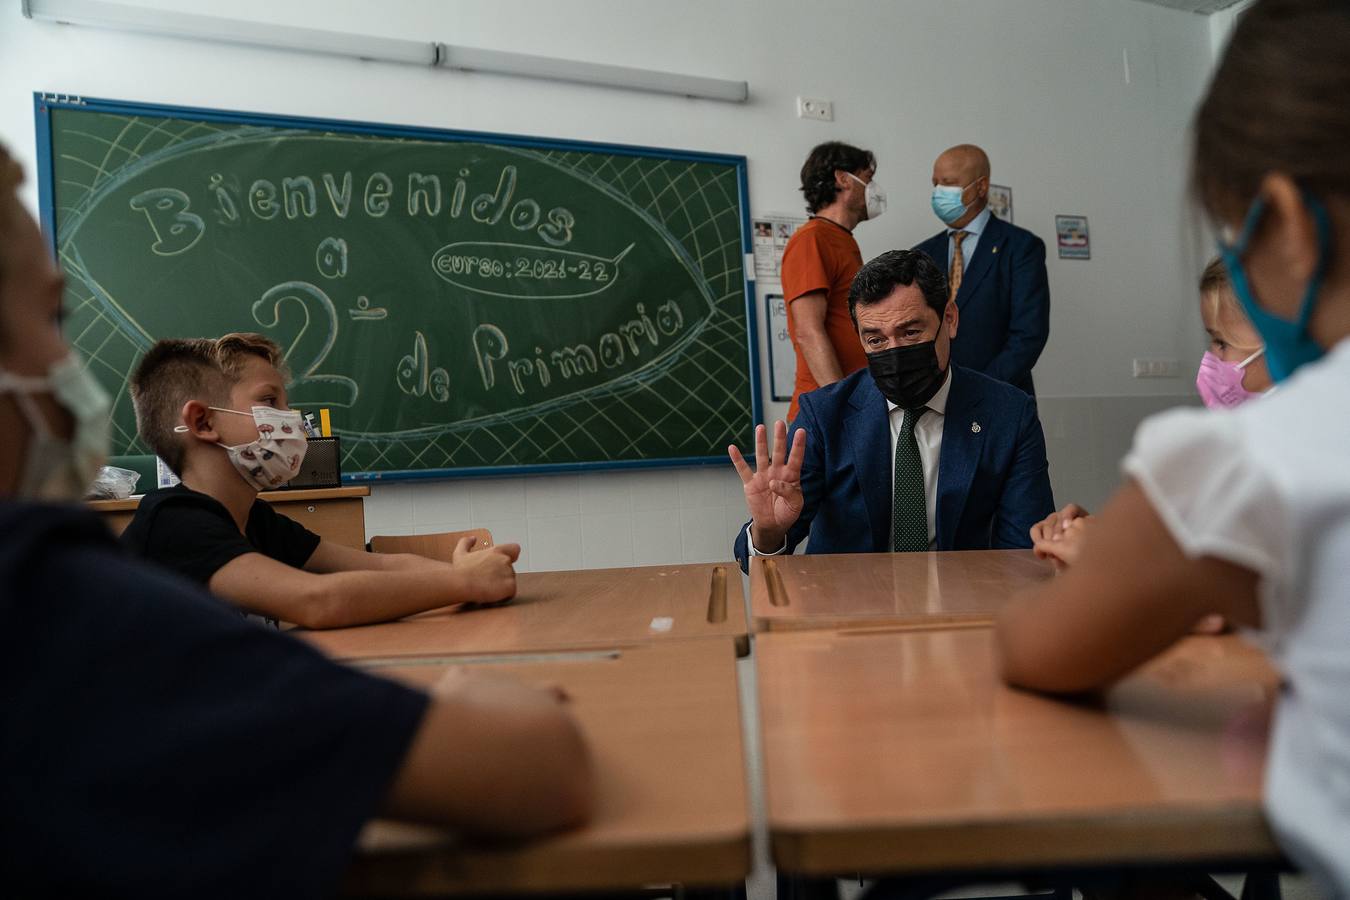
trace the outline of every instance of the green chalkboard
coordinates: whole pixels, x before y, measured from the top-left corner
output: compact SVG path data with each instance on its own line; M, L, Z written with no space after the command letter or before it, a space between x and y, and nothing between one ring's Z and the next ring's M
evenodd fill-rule
M747 443L759 412L753 314L744 267L747 221L744 158L163 107L37 96L44 217L69 284L67 334L114 397L115 454L143 453L125 383L141 354L157 338L261 330L284 346L292 373L290 404L301 409L328 407L344 448L344 471L353 479L617 465L678 464L722 460L727 442Z

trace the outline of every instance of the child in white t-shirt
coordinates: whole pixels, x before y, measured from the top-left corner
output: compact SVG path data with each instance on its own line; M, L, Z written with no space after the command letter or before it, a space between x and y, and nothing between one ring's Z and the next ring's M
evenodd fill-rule
M1205 616L1217 614L1238 626L1257 629L1286 681L1275 710L1266 784L1266 806L1282 847L1336 896L1350 896L1350 103L1350 4L1340 0L1258 0L1243 16L1197 116L1193 177L1198 200L1225 237L1220 243L1236 296L1262 338L1276 394L1232 411L1170 411L1143 424L1124 466L1130 479L1095 520L1080 559L1044 588L1007 606L997 626L1005 678L1013 684L1050 692L1077 692L1107 685L1184 636Z
M1196 378L1196 385L1205 406L1211 409L1235 408L1270 391L1273 385L1264 357L1263 343L1258 332L1243 313L1222 259L1216 256L1207 265L1199 281L1199 301L1201 316L1209 341ZM1030 532L1036 557L1052 560L1058 569L1073 564L1080 554L1093 519L1086 509L1075 503L1070 503L1033 525ZM1222 630L1222 623L1215 617L1198 630L1209 632Z

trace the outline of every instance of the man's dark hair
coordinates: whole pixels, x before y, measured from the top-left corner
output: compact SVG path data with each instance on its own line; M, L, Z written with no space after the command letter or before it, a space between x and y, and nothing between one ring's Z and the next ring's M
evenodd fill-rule
M801 170L801 190L805 198L808 212L813 213L833 202L838 192L834 173L838 170L856 174L875 168L876 162L873 153L844 143L835 141L818 145L810 153Z
M938 265L926 252L915 250L892 250L881 254L866 263L853 278L848 297L848 310L856 328L857 322L856 307L872 305L888 297L897 287L917 284L928 306L942 319L948 300L947 278Z

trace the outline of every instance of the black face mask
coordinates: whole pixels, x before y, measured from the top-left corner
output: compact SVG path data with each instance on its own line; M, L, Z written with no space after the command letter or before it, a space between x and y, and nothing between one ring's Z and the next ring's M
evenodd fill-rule
M940 368L936 352L936 339L921 343L891 348L867 354L869 371L883 396L902 409L917 409L922 407L939 391L946 373Z

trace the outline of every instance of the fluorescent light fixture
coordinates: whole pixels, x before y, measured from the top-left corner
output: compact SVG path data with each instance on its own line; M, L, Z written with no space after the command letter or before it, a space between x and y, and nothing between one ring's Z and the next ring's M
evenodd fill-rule
M438 42L387 38L318 29L284 26L229 18L133 6L102 0L22 0L23 14L30 19L147 34L401 63L604 86L742 103L748 99L748 82L712 78L478 48L454 46Z
M447 68L613 87L734 102L745 102L748 98L748 82L713 78L675 73L478 48L441 45L442 52L439 65Z
M292 50L408 64L435 65L439 53L434 42L384 38L325 30L284 26L228 18L139 7L97 0L23 0L23 13L31 19L156 35Z

